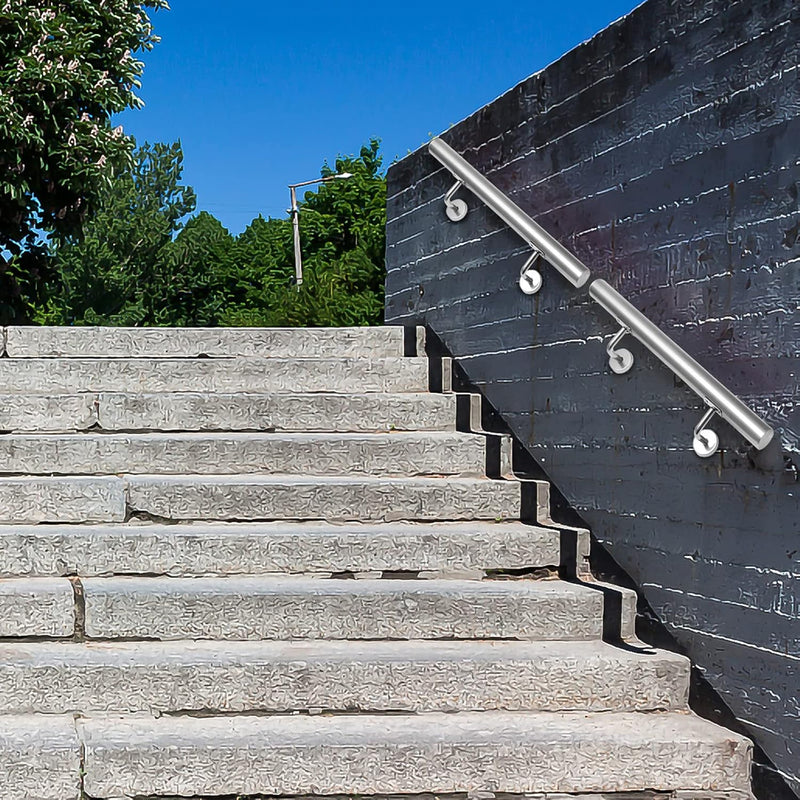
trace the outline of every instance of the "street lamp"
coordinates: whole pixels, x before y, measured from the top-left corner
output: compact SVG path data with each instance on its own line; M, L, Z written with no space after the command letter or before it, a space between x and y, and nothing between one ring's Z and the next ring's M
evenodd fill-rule
M347 172L289 185L291 200L291 204L290 213L292 218L294 247L295 273L295 282L298 292L303 281L302 272L302 261L300 241L299 220L299 209L297 204L296 189L302 187L330 181L338 179L346 179L352 177L352 174Z

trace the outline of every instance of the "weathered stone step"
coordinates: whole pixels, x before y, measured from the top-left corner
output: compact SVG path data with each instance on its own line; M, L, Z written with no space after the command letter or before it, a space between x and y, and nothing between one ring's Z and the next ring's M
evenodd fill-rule
M681 713L564 713L466 712L457 714L260 717L200 719L186 717L91 719L76 722L85 742L85 792L92 797L170 795L193 796L241 795L366 794L429 792L433 794L491 789L498 792L618 792L642 789L683 790L729 789L747 791L752 747L746 740L695 716Z
M328 431L446 430L454 430L456 421L456 397L450 394L307 394L195 393L143 394L101 393L97 399L98 423L105 430L227 430ZM0 408L0 428L2 428L2 408Z
M405 430L453 431L456 423L456 396L451 394L405 393L329 394L286 394L195 392L144 393L128 392L85 392L72 394L0 394L0 432L59 432L82 431L93 427L111 431L336 431L345 432Z
M47 395L35 394L10 394L2 393L0 397L0 432L27 431L63 432L75 430L85 430L97 424L96 394L86 393L56 394Z
M554 566L561 563L559 531L516 522L335 523L307 522L68 525L0 525L0 576L140 574L186 576L270 573L401 571L433 571L450 572Z
M115 477L28 477L0 477L0 522L26 522L30 523L51 522L95 522L124 521L126 514L125 480Z
M208 639L484 639L494 638L575 640L601 638L603 598L599 591L558 580L359 580L258 576L218 578L91 578L83 580L86 634L93 638Z
M7 394L59 394L79 392L169 392L173 391L299 393L305 392L338 393L368 393L425 392L428 388L428 363L426 358L391 358L367 360L339 358L119 359L20 358L16 359L0 359L0 385Z
M81 745L73 717L49 715L14 715L0 718L0 796L5 800L78 800L82 781L81 772Z
M22 578L0 579L0 638L21 637L49 637L54 638L72 636L75 631L75 604L74 593L71 583L65 578Z
M584 710L599 711L679 709L687 705L689 670L688 660L667 652L631 653L598 641L574 642L433 642L419 641L315 642L263 642L0 643L0 713L101 713L282 712L312 709L343 711Z
M520 517L520 486L518 482L458 477L382 477L277 476L248 474L244 475L134 475L126 477L63 476L59 477L0 477L0 523L122 522L130 512L174 520L292 520L315 519L340 520L405 520L512 519Z
M456 432L354 434L342 433L257 433L54 434L32 435L11 434L0 437L0 474L19 473L42 475L145 473L214 473L219 474L262 473L335 475L339 474L396 475L484 475L486 466L485 436Z
M6 327L6 354L13 358L42 357L80 357L177 358L239 356L292 358L315 357L344 357L367 358L400 357L404 356L404 329L399 326L346 328L155 328L39 327Z
M518 482L471 478L415 478L228 476L132 476L127 479L129 509L171 520L250 520L261 519L398 520L518 519L520 514L520 486Z

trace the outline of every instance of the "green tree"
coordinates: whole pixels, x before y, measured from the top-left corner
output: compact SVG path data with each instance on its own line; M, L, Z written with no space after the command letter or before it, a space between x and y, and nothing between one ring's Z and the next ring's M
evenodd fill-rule
M53 261L54 278L48 283L46 299L36 311L36 322L51 324L165 325L194 322L185 294L194 290L196 271L184 274L186 266L199 251L197 228L208 229L205 219L196 221L193 230L178 242L173 239L181 229L183 218L195 209L194 191L181 183L183 157L180 142L170 144L145 144L136 151L132 169L122 169L98 195L98 210L86 224L82 241L63 244L55 250ZM209 232L207 246L211 247L213 238ZM183 310L189 316L184 320L180 315Z
M307 192L300 206L300 225L305 279L298 290L290 284L294 273L290 220L268 220L256 227L255 223L239 239L249 241L248 248L237 248L234 269L238 270L240 284L250 289L222 318L223 325L306 325L315 326L376 325L382 323L385 268L385 225L386 181L381 172L380 141L374 138L362 148L358 157L339 157L332 168L326 165L321 170L321 177L347 172L352 178L324 183L317 190Z
M300 213L305 276L299 292L293 284L294 268L291 220L256 218L235 240L214 217L204 211L183 225L182 219L194 209L194 192L181 183L182 155L179 143L146 145L136 152L133 169L121 171L101 196L99 210L86 225L82 242L63 244L54 250L55 278L48 283L48 298L37 307L36 321L49 324L164 325L242 325L330 326L380 324L383 316L385 180L380 171L379 143L374 140L355 157L337 159L334 170L326 166L322 170L323 178L346 170L353 178L327 182L305 196Z
M38 0L34 2L0 0L0 292L7 299L0 312L5 321L25 319L25 296L35 299L47 266L47 247L40 237L41 232L63 241L79 236L84 219L99 205L105 186L130 157L132 140L110 124L111 115L142 103L135 93L144 66L133 54L150 50L157 41L145 8L168 8L167 0L102 0Z
M188 221L176 238L173 244L165 249L162 270L160 309L154 316L160 323L179 326L214 326L218 324L235 290L232 284L230 264L236 241L224 226L212 215L204 211Z
M294 274L293 261L292 229L289 219L272 218L266 219L259 215L237 238L231 253L228 268L228 308L221 318L224 325L264 325L265 316L274 305L276 294L288 284Z

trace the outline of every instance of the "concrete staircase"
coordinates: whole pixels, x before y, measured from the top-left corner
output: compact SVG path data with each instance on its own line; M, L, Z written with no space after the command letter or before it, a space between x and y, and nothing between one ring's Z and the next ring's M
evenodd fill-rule
M68 800L72 798L277 796L524 793L542 798L661 798L746 800L749 792L750 743L688 712L689 665L682 657L645 648L633 637L633 596L622 591L621 646L604 642L604 600L613 594L587 574L588 533L556 526L549 519L546 485L520 482L510 473L507 440L456 428L458 396L429 392L429 363L413 354L403 330L135 330L8 328L0 368L0 787L2 800ZM532 519L522 523L524 493L539 498Z

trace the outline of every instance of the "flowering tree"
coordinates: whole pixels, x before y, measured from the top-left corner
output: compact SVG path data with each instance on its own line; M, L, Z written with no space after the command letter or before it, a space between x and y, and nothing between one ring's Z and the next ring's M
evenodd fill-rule
M134 54L151 49L157 43L146 9L168 8L167 0L38 0L34 2L0 0L0 295L13 308L23 286L30 292L38 271L44 268L46 249L41 233L66 241L79 235L84 217L92 211L102 187L108 185L116 171L130 159L133 144L120 127L112 128L110 118L114 113L142 105L135 93L144 66ZM7 304L0 313L7 320L15 316Z

